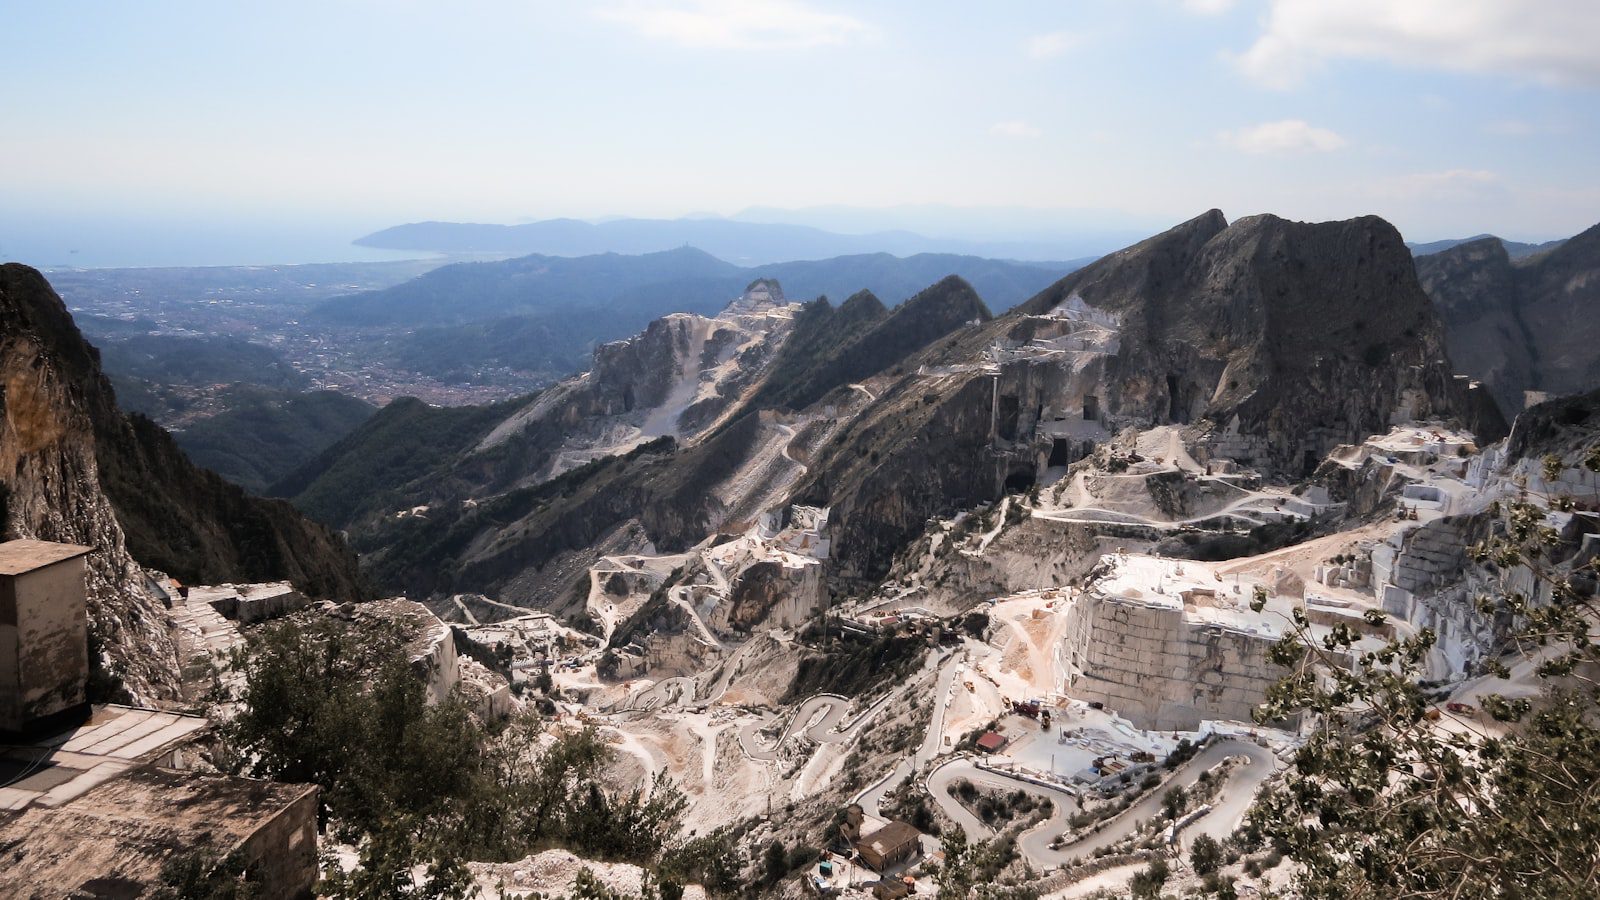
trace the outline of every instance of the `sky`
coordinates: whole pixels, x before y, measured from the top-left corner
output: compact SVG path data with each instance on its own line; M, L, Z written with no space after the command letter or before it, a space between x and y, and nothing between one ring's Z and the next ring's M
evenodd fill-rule
M1159 229L1217 206L1232 218L1265 211L1307 221L1381 214L1415 241L1490 232L1521 240L1566 236L1600 221L1600 2L1577 0L914 0L565 0L327 0L263 3L0 0L9 41L0 59L0 238L65 229L141 230L152 241L167 227L235 234L295 231L342 241L390 224L423 220L510 222L552 217L731 215L743 210L836 207L900 210L884 221L959 230L962 208L986 228L1014 213L1017 230L1096 227Z

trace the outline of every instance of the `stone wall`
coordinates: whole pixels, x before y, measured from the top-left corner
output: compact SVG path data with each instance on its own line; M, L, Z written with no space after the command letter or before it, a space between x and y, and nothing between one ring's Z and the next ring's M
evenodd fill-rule
M1282 673L1265 659L1274 638L1187 619L1181 606L1146 603L1090 593L1069 608L1065 651L1070 673L1064 693L1077 699L1101 702L1140 728L1194 730L1207 719L1250 721L1253 710Z
M260 880L260 900L296 900L312 896L318 873L318 843L317 824L318 792L313 787L278 813L245 839L239 849L249 868Z
M1402 595L1392 590L1397 587L1406 594L1431 593L1445 588L1459 581L1467 565L1466 547L1473 542L1469 520L1460 518L1442 518L1403 533L1398 551L1391 544L1380 547L1374 552L1374 568L1382 566L1386 576L1380 599L1388 612L1410 618Z
M191 598L206 602L221 615L245 625L253 624L283 616L309 606L311 601L287 581L245 585L225 585L189 589Z
M719 635L747 634L757 627L795 628L828 606L821 561L807 561L802 565L787 564L778 560L761 560L751 564L735 576L729 596L709 598L714 605L702 616L706 625Z

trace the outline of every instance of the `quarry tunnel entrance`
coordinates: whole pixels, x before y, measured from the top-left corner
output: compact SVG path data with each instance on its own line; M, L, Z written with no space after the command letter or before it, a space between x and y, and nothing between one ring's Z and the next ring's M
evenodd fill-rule
M1037 484L1036 473L1030 469L1020 469L1013 471L1006 476L1004 483L1004 491L1008 494L1027 492Z

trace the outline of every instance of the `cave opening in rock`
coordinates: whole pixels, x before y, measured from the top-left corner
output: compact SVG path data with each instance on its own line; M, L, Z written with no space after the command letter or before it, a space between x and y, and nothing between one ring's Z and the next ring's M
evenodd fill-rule
M1063 438L1057 438L1052 441L1051 449L1047 463L1048 467L1063 467L1071 464L1070 442Z
M1168 374L1166 378L1169 398L1168 422L1173 423L1180 423L1182 410L1180 386L1178 377L1174 374Z
M1086 421L1092 421L1097 420L1099 416L1098 399L1096 395L1085 395L1083 398L1083 419Z
M624 408L624 411L632 411L635 405L635 397L632 384L624 386L622 399Z
M1036 476L1032 470L1023 469L1011 472L1005 479L1004 486L1006 493L1023 493L1034 487L1036 483Z

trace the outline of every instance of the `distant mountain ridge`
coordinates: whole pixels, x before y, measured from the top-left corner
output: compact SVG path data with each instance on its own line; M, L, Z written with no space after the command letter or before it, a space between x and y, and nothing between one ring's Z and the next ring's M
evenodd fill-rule
M1565 239L1554 240L1541 243L1529 243L1510 241L1488 234L1481 234L1472 237L1459 239L1447 239L1429 242L1408 242L1407 245L1415 257L1433 255L1466 244L1473 243L1487 239L1499 242L1506 250L1511 259L1519 259L1556 248L1562 244Z
M396 341L392 350L397 366L463 382L485 367L504 367L558 378L583 368L594 345L632 335L657 318L675 312L714 316L750 282L759 278L776 278L791 298L847 297L865 289L891 307L944 277L958 275L999 311L1011 307L1078 267L1078 263L1026 263L940 254L921 254L904 258L882 253L739 267L692 247L641 255L601 254L583 257L527 256L508 260L448 265L394 287L329 300L311 313L320 320L338 325L406 328L413 333Z
M512 315L529 315L587 307L603 307L615 314L641 309L654 317L671 312L713 313L758 277L777 279L790 297L845 296L867 289L892 306L949 274L967 281L997 309L1010 308L1089 260L1031 263L946 254L919 254L902 258L884 252L741 267L728 263L698 248L685 247L638 255L606 253L571 258L536 254L507 260L450 264L390 288L338 297L313 309L312 316L347 325L436 325L490 320Z
M514 225L428 221L395 226L356 239L356 245L382 249L461 253L503 253L581 256L603 253L644 254L691 246L742 265L880 252L903 256L929 252L1041 261L1087 256L1097 244L1081 240L1041 241L996 241L930 237L899 229L862 234L841 234L801 224L777 224L702 217L674 219L645 219L625 218L598 222L561 218Z

